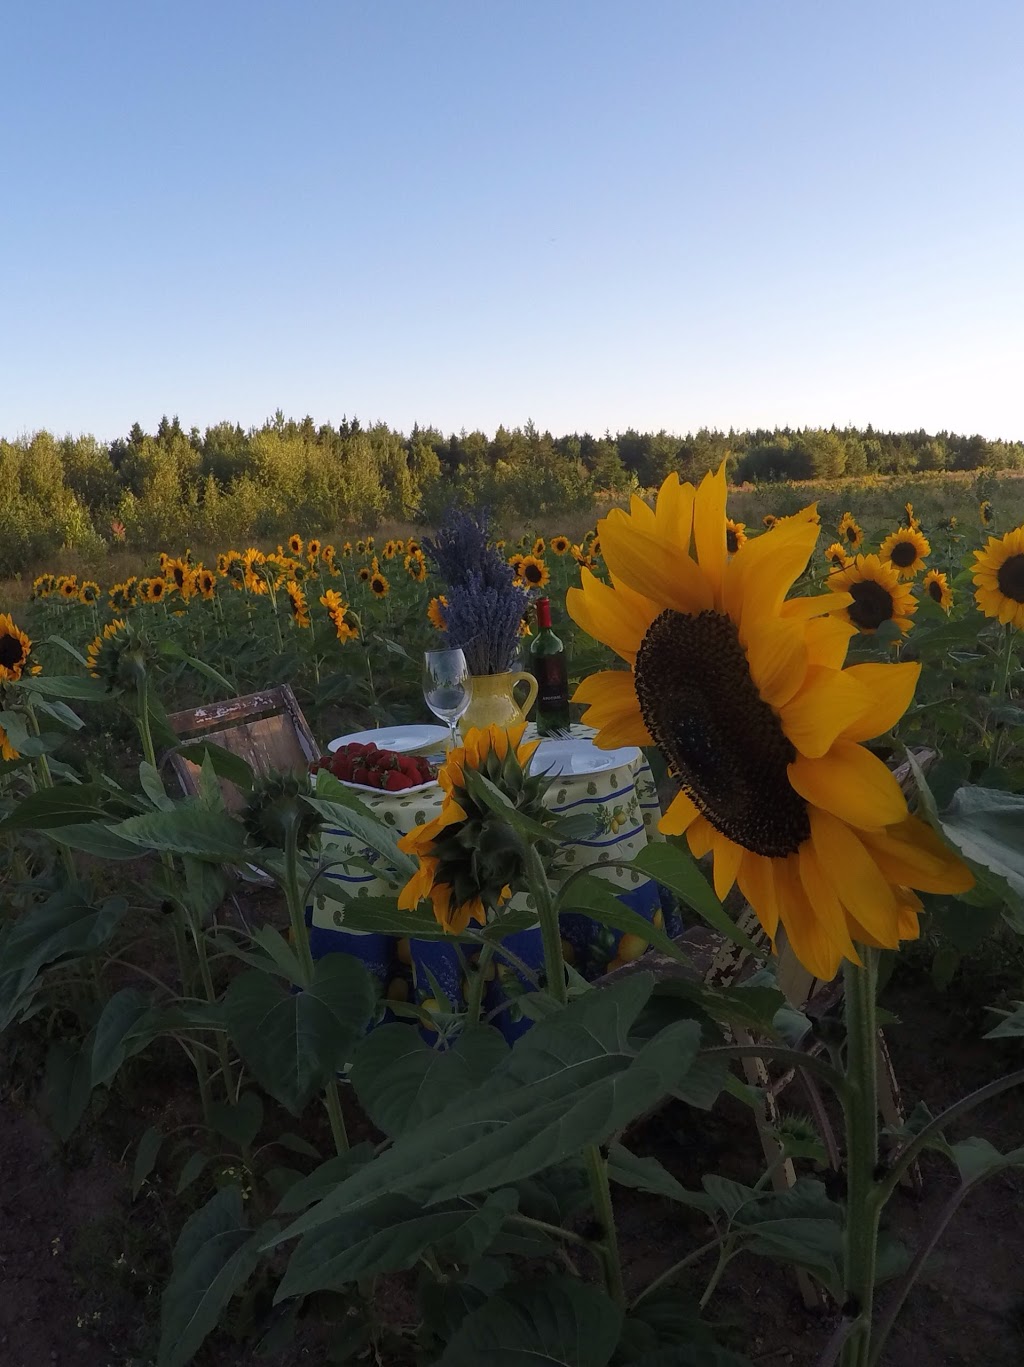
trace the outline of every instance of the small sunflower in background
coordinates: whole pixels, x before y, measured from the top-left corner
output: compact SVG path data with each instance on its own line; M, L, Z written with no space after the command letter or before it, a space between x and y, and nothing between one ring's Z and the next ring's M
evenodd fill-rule
M954 532L958 526L958 520L955 515L951 515L940 521L939 525L940 529L948 533Z
M351 558L353 551L352 543L348 541L343 543L342 552L343 558Z
M839 538L848 549L856 550L863 544L863 531L851 512L845 512L842 516L837 527Z
M599 536L594 532L587 548L587 552L591 559L596 560L601 556L601 545Z
M899 529L886 537L879 550L879 558L894 565L901 579L910 579L915 577L919 571L925 568L925 559L931 552L930 543L916 526Z
M369 581L373 572L370 566L364 565L358 569L358 577L360 581L365 583Z
M317 538L312 538L307 542L306 551L306 557L310 567L314 567L321 553L321 543Z
M545 539L541 536L537 536L532 547L532 555L539 558L544 556L546 548Z
M110 606L115 612L121 612L133 605L135 597L136 580L133 578L123 582L113 585L108 592L108 598Z
M425 557L421 551L406 554L404 561L404 567L410 578L415 582L424 582L427 576L427 569Z
M770 530L774 528L779 519L774 514L766 513L762 519L762 524L765 530Z
M907 501L904 505L903 513L900 522L900 526L915 530L920 528L920 522L914 512L913 502Z
M200 565L196 572L196 583L198 591L203 599L209 601L214 598L216 589L216 575L209 569Z
M53 574L47 573L37 577L33 582L32 593L32 598L44 598L49 596L53 592L55 580Z
M726 539L727 549L730 554L735 554L747 540L745 523L738 522L726 517Z
M549 582L550 574L545 562L535 555L530 555L523 558L519 576L524 584L530 588L542 588Z
M418 540L410 537L405 543L405 549L407 553L412 553L421 551L421 546Z
M375 543L374 537L371 535L366 537L365 542L366 553L373 554Z
M300 557L303 553L303 547L304 545L302 537L297 534L292 534L288 539L288 546L292 555Z
M569 550L571 544L569 538L561 534L557 534L550 539L550 548L553 554L560 557L565 555Z
M359 633L358 620L347 604L334 589L326 591L319 601L327 610L327 614L335 630L337 638L340 642L345 643L351 640L358 639Z
M390 584L388 579L378 571L371 574L369 581L369 587L374 596L380 599L384 598L390 593Z
M500 552L504 552L506 545L505 539L500 539L495 542L495 549Z
M2 614L0 618L0 682L14 682L20 679L31 652L31 640L15 623L11 614Z
M101 590L99 584L94 581L84 581L80 584L79 591L79 601L87 605L93 605L98 601L101 595Z
M77 578L74 574L69 576L62 576L58 583L59 592L62 599L66 601L77 601L79 589Z
M848 568L853 562L852 558L847 553L843 544L839 542L834 542L825 550L825 557L834 571Z
M0 726L0 761L7 762L12 762L20 758L20 752L17 751L11 742L8 733L1 724Z
M922 592L927 594L940 608L948 614L952 606L953 600L953 593L948 583L946 574L935 570L928 570L921 582Z
M979 516L982 526L987 528L992 525L994 518L993 508L990 500L984 499L979 504Z
M310 620L307 601L301 585L292 578L285 586L293 621L298 628L305 629L310 627Z
M896 567L874 554L857 556L848 567L829 576L828 588L836 593L849 593L853 600L840 614L863 634L872 635L885 623L891 621L905 634L912 626L911 618L918 608L910 584L902 583Z
M394 558L397 552L396 542L389 538L384 545L382 554L386 560L390 560Z
M514 581L518 584L522 581L522 569L525 557L523 554L516 553L509 557L508 562L513 572Z
M101 634L97 635L86 649L86 656L87 666L91 675L95 678L101 678L100 659L105 643L113 639L126 630L126 622L121 618L105 625Z
M401 538L395 538L396 554L401 555L407 552L406 542Z
M1024 526L1020 526L1000 538L990 537L982 550L974 552L975 564L971 572L975 583L975 599L978 607L983 614L1018 629L1024 628Z
M433 627L440 632L446 631L447 627L444 611L448 604L447 596L442 595L431 598L427 608L427 617Z
M366 554L366 545L365 540L361 539L356 541L356 552L361 555Z
M165 598L167 590L167 583L163 578L149 577L139 581L138 587L139 597L141 601L147 604L158 603Z
M188 601L194 589L194 577L192 569L185 558L177 558L168 561L164 574L165 579L179 591L184 601Z

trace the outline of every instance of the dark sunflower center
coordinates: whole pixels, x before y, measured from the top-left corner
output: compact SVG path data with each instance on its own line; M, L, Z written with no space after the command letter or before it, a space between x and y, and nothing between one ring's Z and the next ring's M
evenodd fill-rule
M893 618L893 600L891 595L883 586L872 580L865 580L848 586L854 600L847 609L850 620L861 630L875 630L884 622Z
M667 609L652 623L637 654L635 682L644 722L690 798L717 830L742 847L766 857L783 857L795 852L811 832L805 802L790 785L786 768L797 755L772 708L762 699L750 675L747 659L731 619L711 610L694 616Z
M891 552L891 562L899 568L907 568L914 563L917 558L917 549L913 542L903 540L896 543Z
M524 576L530 583L538 583L541 576L540 570L535 565L526 565L524 571Z
M8 669L14 668L24 660L24 648L19 638L10 634L0 635L0 665Z
M727 538L727 551L732 554L737 552L738 548L738 540L736 532L733 528L727 528L726 534Z
M858 540L859 534L858 529L854 526L850 525L845 528L845 537L849 544L856 545Z
M1005 596L1019 603L1024 603L1024 554L1019 553L1007 558L999 568L997 575L997 582L1000 592Z
M928 585L928 591L930 595L936 602L941 604L942 598L942 586L940 582L936 580L932 580Z

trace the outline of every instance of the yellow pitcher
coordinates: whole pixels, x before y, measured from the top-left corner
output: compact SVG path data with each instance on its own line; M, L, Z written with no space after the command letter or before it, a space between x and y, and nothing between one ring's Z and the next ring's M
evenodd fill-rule
M470 705L460 721L460 729L463 736L473 727L482 728L495 724L507 729L523 722L536 701L538 690L536 679L528 671L506 672L488 675L473 675ZM527 687L527 696L521 706L517 701L513 690L518 683Z

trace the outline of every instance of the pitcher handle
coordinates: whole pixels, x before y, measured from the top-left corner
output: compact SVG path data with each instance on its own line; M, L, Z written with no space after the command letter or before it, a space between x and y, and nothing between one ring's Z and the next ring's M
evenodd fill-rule
M524 683L527 687L527 699L521 704L517 703L524 717L528 715L537 699L538 693L538 684L533 674L527 671L520 671L512 674L512 685L513 691L517 683Z

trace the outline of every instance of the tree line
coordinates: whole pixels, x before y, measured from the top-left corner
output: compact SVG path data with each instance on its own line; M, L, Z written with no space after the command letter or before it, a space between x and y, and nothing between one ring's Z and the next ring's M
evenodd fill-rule
M227 423L184 431L177 417L163 418L153 434L136 423L126 437L105 443L91 436L58 437L46 431L0 443L0 510L6 535L0 539L0 573L12 574L64 547L98 551L114 537L136 547L238 543L287 535L292 529L370 529L383 519L434 522L453 499L490 506L497 522L549 519L586 508L602 491L617 494L658 484L672 469L692 480L727 458L733 482L763 482L951 470L1024 469L1024 443L948 433L892 432L855 428L699 431L681 437L664 431L553 435L528 423L522 427L448 434L418 425L407 435L379 423L365 426L353 417L336 426L286 419L280 411L258 428Z

